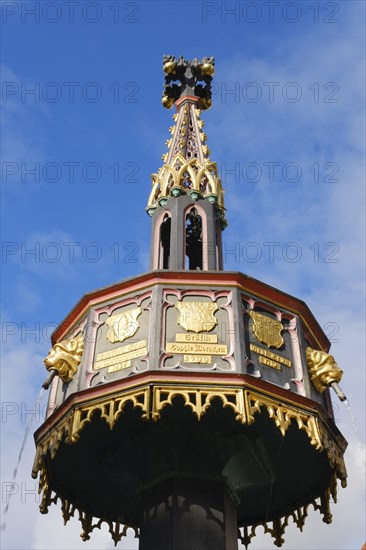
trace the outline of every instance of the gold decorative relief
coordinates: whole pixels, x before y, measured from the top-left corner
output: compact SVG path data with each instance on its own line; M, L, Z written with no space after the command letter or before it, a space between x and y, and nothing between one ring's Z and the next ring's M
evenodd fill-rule
M249 425L255 421L254 414L261 412L261 407L265 407L270 417L280 431L283 437L291 423L292 419L296 420L299 429L304 430L307 434L310 440L311 445L315 447L317 451L323 451L323 446L321 441L317 419L311 414L295 407L287 405L284 403L279 404L278 401L266 396L250 391L245 390L248 420Z
M44 457L49 451L51 458L54 458L60 444L64 439L67 444L75 443L79 438L82 430L87 423L92 421L93 414L98 411L100 415L112 429L118 418L123 412L125 406L128 402L132 402L134 408L139 408L143 411L142 419L148 419L150 410L150 391L148 386L134 389L122 393L106 396L100 399L87 403L78 405L69 413L54 427L47 433L46 437L40 439L37 443L37 448L36 455L32 471L32 477L37 478L37 472L41 469Z
M251 526L244 526L238 529L238 538L243 545L247 548L256 534L256 529L261 525L264 529L264 533L270 534L274 540L274 544L278 547L281 547L285 541L284 537L285 531L291 518L301 532L305 524L305 520L309 513L309 507L312 506L315 511L319 511L323 517L323 521L328 524L332 522L332 515L330 511L330 499L331 495L336 503L335 490L336 480L333 475L330 480L329 485L320 496L316 497L312 502L304 506L298 508L286 515L271 522L264 522L255 524Z
M43 360L48 371L56 371L58 376L61 378L64 383L69 383L72 379L77 371L77 368L80 363L84 348L84 339L82 335L77 337L63 340L55 344L49 352L47 357Z
M243 397L243 393L241 389L227 389L211 387L189 388L186 386L154 386L152 418L155 422L160 418L161 410L168 405L172 405L173 398L177 396L183 397L185 401L185 406L189 407L199 420L211 405L212 398L220 398L224 407L229 407L233 409L236 414L236 419L242 423L246 423L245 409Z
M193 387L169 385L154 386L151 405L150 401L150 388L146 386L113 395L106 396L92 402L78 405L41 439L37 443L37 452L32 476L37 476L37 471L41 468L42 458L49 452L53 459L61 442L64 438L67 443L74 443L79 439L81 431L87 423L91 422L94 412L99 411L101 416L108 424L111 430L121 414L127 402L131 401L134 407L140 407L143 413L142 418L147 419L151 416L154 421L159 420L161 411L165 406L172 405L173 398L178 395L182 396L186 404L199 419L210 407L212 399L219 397L223 403L223 407L231 407L236 414L236 419L242 423L252 424L255 420L255 415L261 412L261 407L266 408L269 416L284 437L292 421L295 420L299 429L304 430L308 437L312 446L318 451L326 451L330 465L336 469L338 477L342 480L342 486L346 486L346 479L347 475L343 459L344 450L328 432L326 427L319 428L319 422L314 413L285 402L280 403L276 400L270 397L251 390L221 386L207 386L203 385Z
M175 307L179 310L180 314L178 318L178 324L187 331L191 331L197 333L205 331L209 332L216 326L217 320L214 314L219 308L215 302L197 302L179 301Z
M128 338L132 337L137 331L140 325L137 319L141 315L142 311L142 307L137 307L135 308L118 314L112 315L107 318L106 323L109 327L107 335L107 339L112 343L118 342L122 342Z
M45 457L54 458L61 441L71 444L76 444L85 425L92 420L94 412L98 411L112 430L128 401L143 411L142 418L158 421L165 406L174 406L173 401L176 396L182 397L185 405L200 420L210 407L215 398L219 398L223 406L231 408L235 414L235 419L244 425L251 425L264 407L284 438L293 419L298 428L305 431L313 447L319 452L324 451L328 457L329 464L333 472L327 488L309 504L294 510L280 519L251 526L244 526L238 537L246 547L255 535L258 525L262 525L266 533L271 534L277 547L284 543L284 533L290 518L302 530L311 505L323 514L323 521L330 523L332 519L330 508L330 497L336 501L337 477L341 479L342 486L345 487L347 475L343 459L345 444L340 443L322 420L317 418L315 411L300 407L292 402L279 401L270 396L242 386L208 385L202 384L193 386L188 384L175 385L167 382L151 387L147 385L128 389L127 391L106 395L90 402L79 403L37 442L37 453L32 476L36 477L40 471L39 489L42 494L40 508L42 513L47 513L49 505L60 500L65 524L78 511L83 530L81 535L84 540L88 540L92 531L104 522L108 524L110 533L115 543L121 540L129 527L103 519L95 519L53 491L47 475Z
M211 152L208 146L206 145L204 145L202 146L203 154L208 157L209 156Z
M329 434L327 430L321 427L321 439L325 450L327 454L329 463L332 468L334 468L338 478L341 480L341 485L344 489L347 485L347 472L343 456L345 448L341 448Z
M265 344L269 347L274 347L279 350L284 343L284 341L281 332L283 329L282 323L267 316L253 310L249 310L249 314L253 322L253 331L257 339L261 342Z
M310 347L306 347L306 357L309 370L309 374L312 382L315 388L319 393L323 393L327 387L329 387L333 382L339 383L343 375L343 371L338 366L333 356L323 351L313 349Z
M89 540L91 532L96 528L100 529L104 522L108 525L110 535L116 546L127 533L128 529L132 529L135 534L135 538L139 538L139 531L137 528L108 520L103 518L97 519L81 510L80 510L66 499L52 490L47 476L47 470L43 468L40 475L39 488L39 493L42 494L41 499L40 510L42 514L47 514L49 506L59 500L61 501L61 509L64 522L64 526L78 511L78 517L82 527L81 537L83 541Z
M143 412L142 419L147 419L149 411L149 391L147 387L141 390L132 390L113 397L109 397L78 407L74 412L71 427L69 434L69 439L72 443L78 440L81 432L87 422L91 422L93 414L98 410L101 414L101 418L105 419L111 430L122 413L126 403L132 401L134 408L139 407Z
M44 514L48 513L48 508L52 501L52 492L50 488L47 476L47 470L43 467L40 472L39 482L38 489L38 493L41 494L41 500L39 508L41 513Z
M156 208L160 198L169 197L174 189L180 189L183 194L191 191L195 191L204 197L210 197L221 212L223 216L225 215L224 202L224 193L221 181L218 174L216 163L212 162L207 159L200 159L195 157L187 159L179 150L168 163L169 157L166 157L165 164L159 169L158 173L152 174L152 188L148 202L147 209ZM209 155L209 149L205 144L202 148L204 155ZM178 140L177 145L184 149L185 141ZM179 135L185 135L185 132L180 132ZM171 145L171 140L168 140L169 146Z

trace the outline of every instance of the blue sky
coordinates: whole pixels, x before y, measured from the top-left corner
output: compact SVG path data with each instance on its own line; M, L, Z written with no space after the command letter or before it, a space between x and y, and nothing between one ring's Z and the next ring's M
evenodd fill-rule
M43 359L49 348L49 334L84 293L148 270L150 219L144 211L151 184L150 177L161 165L172 114L161 107L163 53L190 58L215 55L213 109L203 114L212 160L216 161L224 184L229 227L223 232L225 268L247 273L306 301L332 341L332 352L345 373L342 384L357 418L358 430L355 434L347 411L334 397L337 424L350 443L346 456L350 479L348 489L339 491L339 504L333 505L334 523L327 527L313 511L302 534L289 526L284 549L360 549L365 539L363 482L364 478L364 173L365 5L362 1L312 2L125 2L73 2L2 2L2 252L2 394L3 480L10 480L29 414L45 376ZM34 450L30 437L25 450L9 512L3 548L111 548L107 534L97 533L88 544L80 542L77 522L63 529L60 511L55 508L46 516L39 515L34 495L23 494L32 487L30 472ZM251 548L273 548L269 535L258 535ZM135 549L137 544L128 538L120 548Z

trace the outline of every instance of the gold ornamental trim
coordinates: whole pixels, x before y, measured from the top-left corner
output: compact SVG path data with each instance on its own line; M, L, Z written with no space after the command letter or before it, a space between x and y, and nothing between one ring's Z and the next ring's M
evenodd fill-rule
M297 528L302 532L311 505L315 511L319 511L323 517L323 521L329 525L332 521L332 515L330 509L330 501L332 496L333 501L337 503L337 479L335 473L331 478L328 487L318 496L311 502L294 510L288 514L271 522L265 522L255 524L251 526L247 525L243 526L238 529L238 539L247 549L252 539L256 534L256 530L258 526L263 526L265 534L270 534L274 540L274 544L280 548L285 541L284 535L290 519L292 519ZM270 523L273 525L270 527Z
M311 506L322 514L324 522L328 524L332 523L332 515L330 509L330 500L337 501L337 480L334 473L327 488L311 502L294 510L288 514L271 522L264 522L251 525L247 525L239 527L238 532L238 538L243 545L247 548L250 543L256 534L256 529L261 525L264 529L264 533L270 534L274 540L274 544L278 547L281 547L285 540L283 536L291 518L300 531L302 531ZM71 517L75 517L75 512L77 512L82 528L81 537L83 541L89 540L91 532L96 528L100 529L104 522L108 525L110 534L115 546L128 534L128 530L132 529L135 534L135 538L139 538L139 529L135 527L115 522L102 518L95 518L79 509L63 497L53 492L48 479L46 469L42 468L40 474L39 487L38 492L42 495L41 498L40 510L42 514L48 513L49 505L56 504L60 499L62 516L66 525Z
M250 425L255 422L256 415L261 413L261 409L265 408L283 437L293 420L297 425L298 429L305 431L313 447L319 452L326 451L330 465L335 469L345 488L347 475L343 457L344 449L339 446L335 439L331 437L326 427L318 418L314 411L305 407L301 408L293 403L284 401L280 402L269 395L250 389L217 385L194 385L155 384L152 389L147 385L130 389L122 393L109 395L77 406L63 417L48 433L37 442L37 450L32 475L37 478L37 473L42 467L44 457L48 452L53 459L63 439L68 445L77 442L85 425L92 421L93 414L98 411L112 430L127 402L132 402L134 408L138 406L142 411L142 420L152 419L155 423L160 418L162 409L168 406L172 406L174 397L179 396L183 397L186 406L190 408L199 420L205 414L214 398L220 398L224 407L231 407L236 414L236 420L244 424Z
M341 480L341 485L344 489L347 485L347 472L345 464L343 457L344 450L339 447L334 439L330 436L328 431L321 424L320 429L321 440L326 451L330 466L337 472L337 477Z
M37 472L41 469L44 457L49 452L52 460L54 458L61 443L64 439L66 444L72 444L79 440L81 432L86 424L92 421L93 414L98 411L101 413L101 417L106 421L112 431L115 424L128 402L132 402L134 408L140 408L143 413L141 418L145 420L149 418L150 410L150 390L148 386L132 390L116 395L112 395L79 405L70 412L37 443L37 450L32 472L32 477L37 478Z
M78 407L74 412L69 438L72 443L78 440L81 432L87 422L91 422L93 414L97 411L101 411L101 416L107 423L112 430L119 417L122 413L127 402L132 401L134 408L141 408L143 412L142 419L147 419L149 414L149 403L150 393L148 388L144 388L140 390L132 390L120 395L106 398L96 402Z
M316 450L320 452L324 450L321 439L318 421L315 415L289 405L283 404L279 404L278 401L256 392L244 390L246 394L246 399L248 424L252 424L255 420L254 414L261 412L261 407L265 407L269 416L273 421L283 437L294 418L300 430L304 430L310 439L310 444L316 448Z
M189 407L199 420L211 405L211 401L216 398L220 398L224 407L229 407L233 409L236 414L236 420L244 424L246 423L246 418L244 400L244 395L242 389L236 389L232 388L224 389L213 387L190 388L186 386L173 386L155 386L153 390L153 399L152 418L155 422L160 419L162 409L168 405L172 405L174 397L179 396L184 398L185 402L185 406Z
M196 386L192 387L173 385L156 385L153 390L152 407L151 417L153 421L159 420L163 408L173 404L174 397L181 396L185 401L185 406L189 407L199 420L211 405L211 401L215 398L220 398L224 407L231 407L236 413L236 420L249 425L255 422L255 415L261 412L262 406L266 409L270 418L274 421L275 425L284 437L290 424L295 421L298 428L306 433L312 446L319 452L325 451L331 467L335 469L337 476L341 481L342 488L347 486L347 473L343 457L343 451L329 435L325 427L320 428L320 423L316 415L312 410L296 406L285 402L279 403L279 401L261 393L243 388L227 388L216 386Z
M61 503L61 510L65 526L72 516L74 517L76 511L82 527L81 537L83 541L89 540L91 532L96 528L101 529L102 524L105 523L109 526L109 532L115 545L125 536L127 536L128 529L132 529L135 534L135 538L139 538L139 529L129 525L124 525L118 522L114 522L110 520L102 518L97 519L81 510L75 506L66 499L52 490L47 475L46 468L42 467L40 474L39 487L38 491L41 496L40 512L43 514L48 514L48 509L51 504L56 504L59 499Z
M173 401L176 396L183 397L185 406L189 408L199 421L210 407L214 399L219 397L224 407L230 407L235 414L235 420L244 425L252 425L264 407L267 411L269 416L284 438L290 424L296 423L298 428L305 431L313 447L319 452L326 452L333 474L329 487L311 503L293 511L283 518L270 522L249 526L242 526L243 533L239 532L239 539L247 546L255 535L256 528L260 525L264 526L265 532L273 535L275 546L281 546L284 541L283 534L291 517L296 525L302 530L310 505L323 514L323 521L330 523L332 518L329 505L331 495L336 502L337 477L341 480L342 487L346 486L347 474L343 458L344 449L332 435L324 422L318 418L313 410L284 401L280 402L266 394L243 387L201 384L193 386L181 384L163 383L152 386L148 385L131 388L124 392L108 395L90 402L80 404L64 416L37 444L37 450L32 474L35 479L40 472L39 491L42 495L40 509L41 513L47 513L49 505L61 500L61 508L65 523L77 512L83 529L81 534L82 540L88 540L92 531L104 523L108 523L110 535L116 544L125 536L130 526L111 521L103 518L95 519L76 507L51 489L45 465L45 457L48 453L54 459L61 441L71 445L77 442L85 425L92 421L94 412L99 411L111 430L122 413L127 402L132 402L134 408L140 408L143 412L142 419L156 422L160 420L162 410L168 406L173 406ZM132 527L138 537L138 529Z
M174 191L178 189L183 193L194 191L205 197L215 197L215 202L219 208L224 209L224 193L221 181L219 177L216 163L208 160L201 161L197 158L187 159L179 152L172 158L170 163L166 163L159 169L158 173L152 174L152 190L149 197L147 208L152 207L156 207L160 198L168 198Z

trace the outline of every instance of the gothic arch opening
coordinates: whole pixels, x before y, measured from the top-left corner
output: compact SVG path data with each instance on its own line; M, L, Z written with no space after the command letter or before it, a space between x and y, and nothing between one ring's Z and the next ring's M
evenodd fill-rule
M160 226L159 245L159 269L169 269L170 265L170 257L171 235L171 218L169 214L165 214Z
M192 207L186 214L185 219L185 245L186 269L193 270L203 270L203 245L202 222L202 218L198 213L196 208Z

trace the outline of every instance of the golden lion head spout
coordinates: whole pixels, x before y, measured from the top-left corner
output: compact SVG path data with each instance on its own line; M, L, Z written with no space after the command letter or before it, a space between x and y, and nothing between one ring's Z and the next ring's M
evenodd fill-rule
M335 383L340 382L343 372L338 366L333 356L323 351L312 349L314 348L306 347L306 357L311 380L315 388L319 393L323 393L325 389Z
M80 363L84 347L84 339L82 335L78 336L79 337L64 340L57 343L52 347L44 361L47 370L54 371L61 378L63 382L67 383L71 381L77 371L77 368Z

